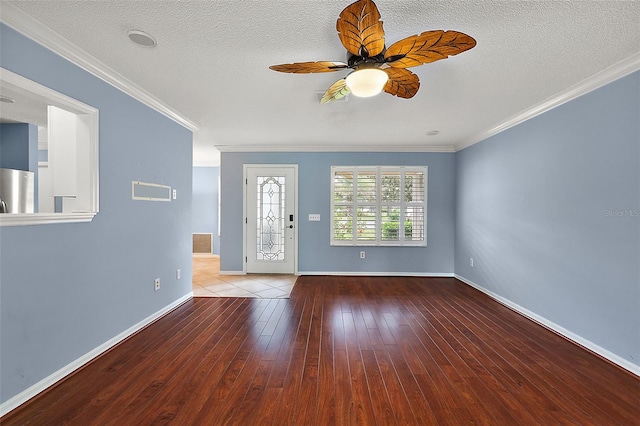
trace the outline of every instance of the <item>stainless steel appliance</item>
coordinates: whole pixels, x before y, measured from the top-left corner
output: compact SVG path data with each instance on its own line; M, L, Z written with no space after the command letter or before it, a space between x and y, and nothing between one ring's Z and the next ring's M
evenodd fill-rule
M34 190L35 186L34 179L34 172L10 169L0 168L0 213L34 213Z

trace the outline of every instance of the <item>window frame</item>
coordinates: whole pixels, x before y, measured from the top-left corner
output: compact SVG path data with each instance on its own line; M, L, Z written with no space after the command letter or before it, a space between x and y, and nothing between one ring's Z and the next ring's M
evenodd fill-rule
M427 243L428 166L331 166L331 183L330 240L330 246L389 246L412 247L425 247ZM423 210L423 238L419 240L404 240L404 232L399 232L399 240L382 240L382 233L383 224L382 219L382 208L398 206L401 212L398 229L404 228L403 222L404 212L407 206L421 206ZM357 240L357 218L354 218L353 224L352 239L348 240L335 240L336 208L342 206L346 206L351 208L354 213L361 207L366 206L375 208L375 240ZM405 188L405 175L411 172L421 172L424 177L424 190L422 202L408 202L403 195ZM400 194L398 202L383 202L381 194L382 188L382 176L384 172L400 173ZM357 180L358 172L375 172L376 176L375 189L375 201L358 201L358 193ZM336 173L349 172L353 174L353 184L351 201L343 202L337 202L335 198L336 186Z
M84 160L88 162L85 174L82 178L86 180L89 189L88 198L84 201L88 209L69 213L13 213L0 215L0 227L34 225L43 225L61 223L72 223L91 222L99 211L99 113L98 109L54 90L4 68L0 67L0 79L3 83L22 91L31 93L44 101L49 105L53 105L82 116L88 127L87 137L85 141L87 154Z

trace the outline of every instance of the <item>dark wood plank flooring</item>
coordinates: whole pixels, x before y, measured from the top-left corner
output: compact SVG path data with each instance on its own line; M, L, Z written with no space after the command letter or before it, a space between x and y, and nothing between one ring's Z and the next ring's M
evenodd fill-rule
M451 425L474 424L499 425L640 425L640 379L530 321L453 278L300 277L289 299L196 298L186 303L100 357L64 381L1 419L2 425L139 425L162 424L191 425Z

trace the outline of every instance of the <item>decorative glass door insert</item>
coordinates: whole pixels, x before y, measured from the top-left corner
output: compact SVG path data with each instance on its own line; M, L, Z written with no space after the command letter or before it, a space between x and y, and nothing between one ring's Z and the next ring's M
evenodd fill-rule
M288 166L246 165L246 210L247 214L246 223L246 272L251 273L294 273L295 255L295 166Z
M285 189L287 184L285 176L257 176L257 186L256 190L257 194L257 235L256 256L257 260L285 260L285 206L286 194Z

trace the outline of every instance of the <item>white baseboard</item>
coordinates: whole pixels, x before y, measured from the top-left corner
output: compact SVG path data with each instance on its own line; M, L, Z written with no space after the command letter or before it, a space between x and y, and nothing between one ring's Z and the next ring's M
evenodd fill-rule
M330 276L391 276L414 277L454 277L454 273L432 273L410 272L378 272L356 271L298 271L293 274L299 276L307 275L312 276L321 276L325 275ZM218 275L247 275L246 271L220 271Z
M381 272L353 271L299 271L296 275L311 275L315 276L319 275L338 276L387 276L410 277L454 277L454 273L432 273L410 272Z
M244 271L222 271L222 269L219 273L219 275L246 275L246 272Z
M92 360L135 333L180 305L193 298L193 293L191 292L168 305L126 330L79 358L43 379L0 405L0 418L72 373Z
M484 293L493 299L514 311L543 326L579 345L595 353L637 376L640 376L640 366L633 363L568 330L557 324L483 287L463 277L456 274L455 278Z

